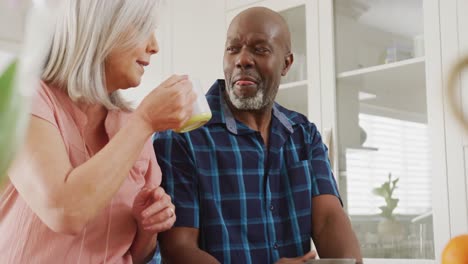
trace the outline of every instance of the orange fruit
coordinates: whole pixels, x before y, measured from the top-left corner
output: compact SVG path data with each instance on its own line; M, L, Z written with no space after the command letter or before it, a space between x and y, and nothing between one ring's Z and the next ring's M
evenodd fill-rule
M442 264L468 264L468 234L463 234L465 235L460 235L455 237L451 239L445 247L442 254Z

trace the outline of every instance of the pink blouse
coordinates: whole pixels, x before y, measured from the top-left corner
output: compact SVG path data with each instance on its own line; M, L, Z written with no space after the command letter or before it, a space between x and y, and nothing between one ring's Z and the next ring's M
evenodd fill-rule
M8 184L0 197L0 263L133 263L129 250L136 233L136 223L131 214L132 205L136 195L144 185L150 183L159 186L161 179L161 172L156 160L151 141L149 139L128 176L109 204L100 212L98 216L87 224L81 234L74 236L56 233L49 229L33 212L28 206L12 184ZM59 131L67 150L72 167L76 167L88 160L90 156L85 145L82 132L87 122L87 117L63 91L46 86L43 82L34 100L31 113L55 126ZM105 127L109 138L113 137L125 122L129 114L122 111L109 111L105 121Z

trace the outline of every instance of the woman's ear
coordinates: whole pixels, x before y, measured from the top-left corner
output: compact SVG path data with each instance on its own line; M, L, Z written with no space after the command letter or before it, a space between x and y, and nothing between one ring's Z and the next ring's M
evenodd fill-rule
M290 51L284 58L284 66L282 70L281 75L284 76L287 74L293 63L294 59L294 57L292 53Z

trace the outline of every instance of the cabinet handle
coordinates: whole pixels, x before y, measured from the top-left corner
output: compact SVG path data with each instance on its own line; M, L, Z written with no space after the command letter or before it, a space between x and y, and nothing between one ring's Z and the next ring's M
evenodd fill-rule
M464 114L462 105L459 101L464 99L461 99L457 93L457 86L459 77L463 70L463 69L468 68L468 55L458 61L455 65L450 71L449 78L447 84L448 93L448 97L450 101L450 107L455 116L464 127L467 132L468 130L468 118Z

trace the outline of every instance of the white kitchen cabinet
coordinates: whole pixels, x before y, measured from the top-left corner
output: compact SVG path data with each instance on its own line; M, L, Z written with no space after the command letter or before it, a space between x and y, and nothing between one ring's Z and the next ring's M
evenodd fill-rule
M446 102L443 96L443 59L454 60L443 55L444 46L443 35L450 32L443 27L451 27L453 42L458 36L458 29L463 21L468 22L456 8L456 0L445 2L438 0L404 0L382 1L360 0L311 0L297 1L266 0L227 11L227 25L240 11L252 6L265 6L280 12L284 16L292 30L293 52L296 59L290 73L283 79L277 98L278 103L307 115L312 122L316 123L330 147L330 157L344 203L359 239L367 263L438 263L444 245L453 234L450 230L458 225L457 233L466 232L466 200L467 181L464 171L458 171L450 177L450 168L456 168L448 161L450 145L458 151L454 160L459 165L464 164L463 153L468 147L462 148L462 136L448 139ZM391 216L399 221L393 235L386 235L378 207L385 205L384 199L373 194L372 190L385 182L389 173L400 180L393 195L399 201ZM452 204L456 197L463 200L461 206ZM463 33L466 41L468 33Z
M448 194L450 205L446 210L450 217L449 219L450 227L449 233L451 237L464 233L468 233L468 158L468 134L454 117L450 110L450 102L448 98L448 94L446 89L442 89L438 95L442 100L441 104L443 108L443 118L445 123L444 130L446 161L447 186L444 191ZM440 38L439 38L441 50L440 62L438 70L443 74L438 75L437 84L438 87L445 87L450 71L454 63L459 57L468 55L468 32L466 32L466 27L468 20L465 14L468 7L468 2L465 0L445 0L440 2ZM465 70L458 78L457 88L457 92L459 103L463 106L465 114L468 113L468 75Z
M435 226L434 223L448 217L439 209L448 206L433 200L435 182L439 185L440 175L434 174L434 167L443 167L443 160L433 158L431 154L441 150L434 147L444 139L438 136L430 136L433 129L443 126L443 121L432 116L428 109L435 110L436 105L430 105L434 86L428 85L431 76L426 74L426 65L433 63L424 54L439 51L430 46L424 48L426 32L434 29L427 26L432 18L427 16L430 1L406 1L402 0L386 1L334 0L318 2L322 30L319 39L322 44L320 52L335 62L334 67L322 66L322 106L323 127L333 127L337 141L335 148L335 168L344 202L360 242L363 255L367 258L386 258L405 263L415 259L430 261L435 259L441 250L441 239L447 226ZM386 183L390 174L393 180L398 179L397 187L388 202L371 191ZM379 212L390 209L385 216ZM333 102L335 106L327 107Z

